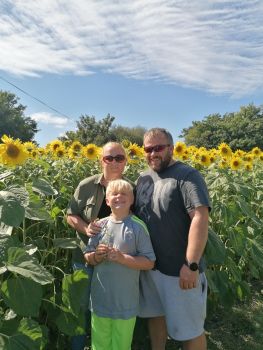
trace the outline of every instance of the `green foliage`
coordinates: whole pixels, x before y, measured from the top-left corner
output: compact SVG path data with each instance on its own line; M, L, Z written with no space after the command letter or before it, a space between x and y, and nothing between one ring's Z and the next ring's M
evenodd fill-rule
M111 134L115 136L115 140L119 142L121 142L124 140L128 140L132 143L134 143L140 146L144 145L143 144L143 136L146 131L146 129L142 127L139 126L131 128L125 127L119 125L117 126L113 126L111 130Z
M115 118L109 114L104 118L97 122L94 116L82 115L77 123L77 130L75 131L66 132L65 136L60 138L63 141L79 141L82 145L86 145L90 143L93 143L100 146L111 140L110 129Z
M98 122L94 116L82 115L77 123L77 131L69 131L65 133L65 136L58 138L63 141L68 141L71 143L74 141L79 141L82 145L86 145L90 143L93 143L99 146L102 146L106 143L110 141L115 141L120 142L125 139L128 139L131 143L135 143L142 146L143 140L143 136L146 130L146 129L138 126L132 128L120 126L121 125L115 126L113 124L115 118L109 114Z
M82 334L85 330L85 308L82 303L82 297L87 289L88 277L84 271L71 272L71 251L78 245L74 231L67 224L64 217L68 203L79 181L88 176L100 172L99 163L85 159L80 162L68 159L51 160L47 158L40 160L30 160L22 166L7 170L2 166L0 181L0 347L7 349L58 349L69 348L69 337L75 334ZM257 165L252 172L234 172L229 169L219 169L214 166L201 169L208 185L212 206L210 217L209 238L205 252L209 290L208 302L210 311L220 305L229 306L238 300L245 300L250 294L251 285L255 279L262 280L263 250L262 228L263 206L263 177L262 166ZM125 176L134 181L146 166L144 160L127 166ZM145 328L137 327L134 343L145 335Z
M184 137L185 141L187 145L194 145L198 147L204 146L208 149L217 148L219 144L225 142L234 150L241 149L245 151L250 151L254 146L263 149L263 141L262 137L263 131L263 116L261 107L257 107L252 104L248 104L250 105L241 107L239 112L233 113L226 113L223 117L219 114L213 114L206 117L201 121L196 121L192 122L192 126L183 129L180 137Z
M23 142L29 141L33 141L35 133L38 131L37 127L37 123L32 119L30 117L26 117L24 114L26 107L18 103L18 98L14 94L0 90L0 138L5 134L14 138L15 139L19 138Z

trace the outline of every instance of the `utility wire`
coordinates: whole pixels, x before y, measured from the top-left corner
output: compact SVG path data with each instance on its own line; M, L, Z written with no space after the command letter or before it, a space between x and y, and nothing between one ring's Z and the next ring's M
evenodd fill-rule
M0 75L0 79L11 85L28 96L45 106L57 113L65 117L70 120L74 121L74 120L65 114L52 107L43 101L34 96L22 89L17 86L1 76Z

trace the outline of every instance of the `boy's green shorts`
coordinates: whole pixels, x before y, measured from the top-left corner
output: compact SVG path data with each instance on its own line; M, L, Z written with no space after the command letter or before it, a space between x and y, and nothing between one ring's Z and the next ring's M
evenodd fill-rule
M91 324L92 350L130 350L131 346L134 328L135 327L136 317L131 318L126 320L124 319L113 319L104 317L100 317L93 313L92 312L91 319Z

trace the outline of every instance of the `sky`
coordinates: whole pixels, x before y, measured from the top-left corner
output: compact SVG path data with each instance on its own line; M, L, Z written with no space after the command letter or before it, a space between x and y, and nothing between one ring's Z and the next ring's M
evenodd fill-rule
M97 122L109 114L115 117L114 124L129 127L141 126L146 128L163 127L170 131L176 142L184 128L190 127L193 121L200 121L210 114L217 113L222 114L239 111L240 107L251 103L261 107L263 99L263 0L213 0L31 0L0 0L0 90L12 92L19 98L19 103L26 106L25 115L37 121L39 131L34 138L41 147L68 131L76 129L76 121L83 115L95 116Z

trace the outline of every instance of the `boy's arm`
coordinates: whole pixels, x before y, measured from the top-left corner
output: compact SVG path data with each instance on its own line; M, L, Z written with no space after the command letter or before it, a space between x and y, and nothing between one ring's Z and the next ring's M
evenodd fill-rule
M89 250L84 251L84 257L86 261L89 265L96 265L100 263L107 258L108 250L108 246L104 244L99 244L96 248L96 249L88 251Z
M121 264L133 269L144 270L149 270L153 268L154 266L154 261L152 261L146 257L142 256L133 256L126 254L125 254L118 250L113 248L108 253L107 260L115 262Z

